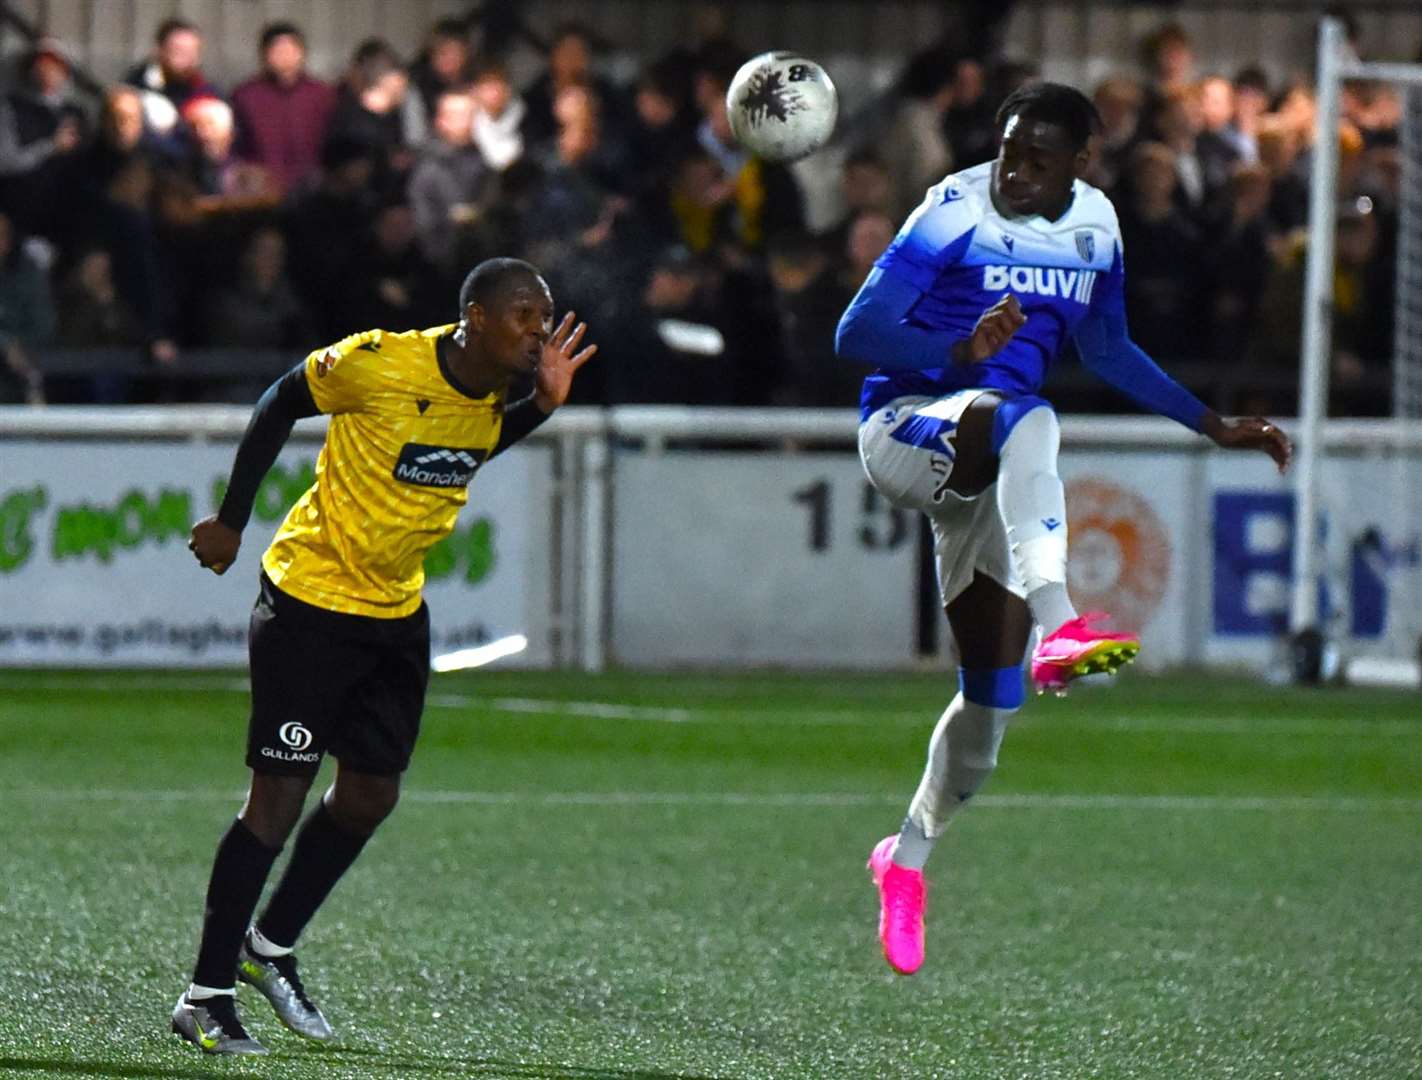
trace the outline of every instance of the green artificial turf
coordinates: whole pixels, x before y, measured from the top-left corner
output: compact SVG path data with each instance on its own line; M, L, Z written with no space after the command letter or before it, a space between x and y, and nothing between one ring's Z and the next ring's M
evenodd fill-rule
M299 950L308 986L343 1036L337 1047L311 1047L281 1029L262 1000L244 990L242 1011L274 1056L250 1061L205 1058L168 1032L168 1011L189 976L211 855L241 796L246 705L242 675L8 672L0 686L0 1075L42 1077L736 1077L1358 1077L1422 1076L1422 708L1416 696L1270 688L1215 677L1144 679L1029 704L1009 733L990 787L955 823L930 864L928 963L913 979L891 975L876 944L877 902L863 865L872 843L898 826L948 687L946 676L606 675L494 673L436 677L404 802L312 925Z

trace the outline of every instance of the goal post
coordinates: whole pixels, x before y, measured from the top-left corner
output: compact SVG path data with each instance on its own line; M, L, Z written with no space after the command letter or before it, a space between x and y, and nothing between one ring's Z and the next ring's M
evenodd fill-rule
M1350 680L1422 687L1422 427L1422 149L1422 64L1364 63L1352 58L1341 21L1328 16L1320 21L1318 40L1317 136L1314 142L1299 388L1292 593L1289 618L1295 675L1301 681L1318 681L1336 673ZM1398 146L1400 174L1395 221L1395 287L1390 419L1331 459L1325 457L1325 429L1333 339L1335 233L1339 200L1339 126L1343 85L1354 79L1389 88L1402 104Z

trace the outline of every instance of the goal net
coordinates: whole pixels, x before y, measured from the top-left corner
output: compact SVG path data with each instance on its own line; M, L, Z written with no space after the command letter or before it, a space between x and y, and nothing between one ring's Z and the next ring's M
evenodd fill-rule
M1376 201L1340 185L1336 135L1317 157L1311 202L1310 254L1299 429L1294 596L1291 615L1297 674L1306 679L1337 673L1349 681L1422 687L1422 65L1350 62L1343 51L1341 28L1325 19L1320 35L1319 149L1325 145L1323 133L1337 130L1340 89L1356 80L1373 100L1395 101L1400 106L1393 180ZM1371 421L1321 421L1328 399L1328 374L1337 350L1332 328L1334 231L1338 205L1355 197L1381 228L1377 250L1393 260L1392 341L1389 418Z

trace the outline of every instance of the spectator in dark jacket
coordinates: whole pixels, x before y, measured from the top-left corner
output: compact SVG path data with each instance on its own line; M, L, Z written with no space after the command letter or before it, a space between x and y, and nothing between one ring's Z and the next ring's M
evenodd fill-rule
M333 340L351 331L344 321L351 269L361 250L373 200L370 184L374 169L370 147L358 141L337 138L329 140L323 150L322 183L287 206L286 233L289 244L292 279L306 305L316 318L319 336Z
M580 23L568 22L556 28L549 51L547 70L523 95L527 110L524 122L524 136L528 144L533 145L547 141L556 135L559 125L555 112L555 102L563 90L576 85L591 85L597 98L602 104L604 126L610 134L620 134L622 119L620 100L612 83L594 72L595 43L592 33Z
M445 272L452 272L460 234L478 218L489 187L490 171L472 138L475 105L468 91L445 91L437 100L432 126L433 136L422 148L410 178L408 190L421 249L426 257Z
M268 24L261 34L262 71L238 86L231 95L238 131L235 153L244 159L264 166L281 191L293 191L314 175L319 167L320 151L336 101L333 88L305 72L306 44L300 29L290 22Z
M368 233L367 245L350 277L353 283L347 319L349 326L374 326L402 329L436 325L446 318L443 298L449 289L435 266L424 257L416 240L414 214L407 202L389 202L378 211Z
M1237 165L1229 181L1229 215L1215 235L1206 256L1206 277L1211 291L1210 312L1214 360L1221 365L1239 365L1247 353L1259 306L1271 269L1268 222L1270 179L1268 171L1259 165Z
M30 348L45 343L54 335L55 315L45 274L20 246L10 218L0 211L0 400L22 400L38 405L44 402L42 377L30 357Z
M83 110L72 96L69 63L57 42L43 40L21 61L19 86L0 99L0 198L13 212L21 228L49 236L57 232L57 217L64 212L65 192L71 180L86 126Z
M419 97L409 93L408 77L394 49L379 39L369 39L358 47L347 75L337 94L337 100L328 130L328 139L363 144L371 155L375 169L372 184L380 192L393 192L401 189L414 159L412 147L424 142L425 120L422 106L410 107Z
M142 92L145 126L155 138L157 147L168 157L178 161L184 154L186 149L186 133L181 122L181 108L189 99L199 94L216 95L218 90L207 81L201 70L203 38L196 25L178 18L169 18L161 24L155 36L155 49L152 59L131 69L123 81Z
M279 230L268 226L254 233L242 254L236 281L213 296L208 305L205 339L207 344L217 346L238 346L256 349L303 349L316 337L308 314L286 277L286 243Z
M120 298L114 281L112 258L106 249L95 247L81 252L66 276L58 296L58 343L70 347L134 346L143 341L142 329L132 309Z
M1126 306L1133 339L1153 357L1163 360L1199 360L1207 346L1197 328L1203 322L1200 295L1202 249L1198 230L1177 204L1178 168L1175 153L1163 144L1145 141L1133 151L1130 167L1130 197L1119 208L1123 247L1130 262L1125 291Z
M708 269L684 249L674 247L660 254L642 288L619 293L614 304L600 322L607 343L603 366L608 400L613 403L734 404L740 376L732 329L736 321L708 280Z
M468 26L465 20L458 18L445 18L436 22L430 30L422 53L410 67L409 78L423 104L425 113L429 118L434 116L439 97L447 91L464 89L473 79L473 68Z
M855 403L861 384L868 370L834 358L832 347L839 318L855 293L839 280L821 243L806 234L796 233L771 239L768 265L779 323L781 370L774 380L773 403L788 406L843 407Z

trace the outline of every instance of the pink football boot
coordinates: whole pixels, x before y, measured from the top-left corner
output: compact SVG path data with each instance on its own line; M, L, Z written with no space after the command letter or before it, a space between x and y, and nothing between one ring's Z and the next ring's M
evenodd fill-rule
M869 857L868 866L880 893L879 935L887 961L899 974L910 975L917 971L924 959L924 916L926 897L926 884L922 871L905 868L892 863L891 855L898 836L892 835L880 840Z
M1141 647L1137 635L1110 632L1094 628L1092 624L1108 617L1103 612L1091 612L1068 621L1044 637L1033 653L1031 663L1031 678L1039 693L1050 690L1063 695L1071 681L1084 675L1102 673L1112 674L1136 657Z

